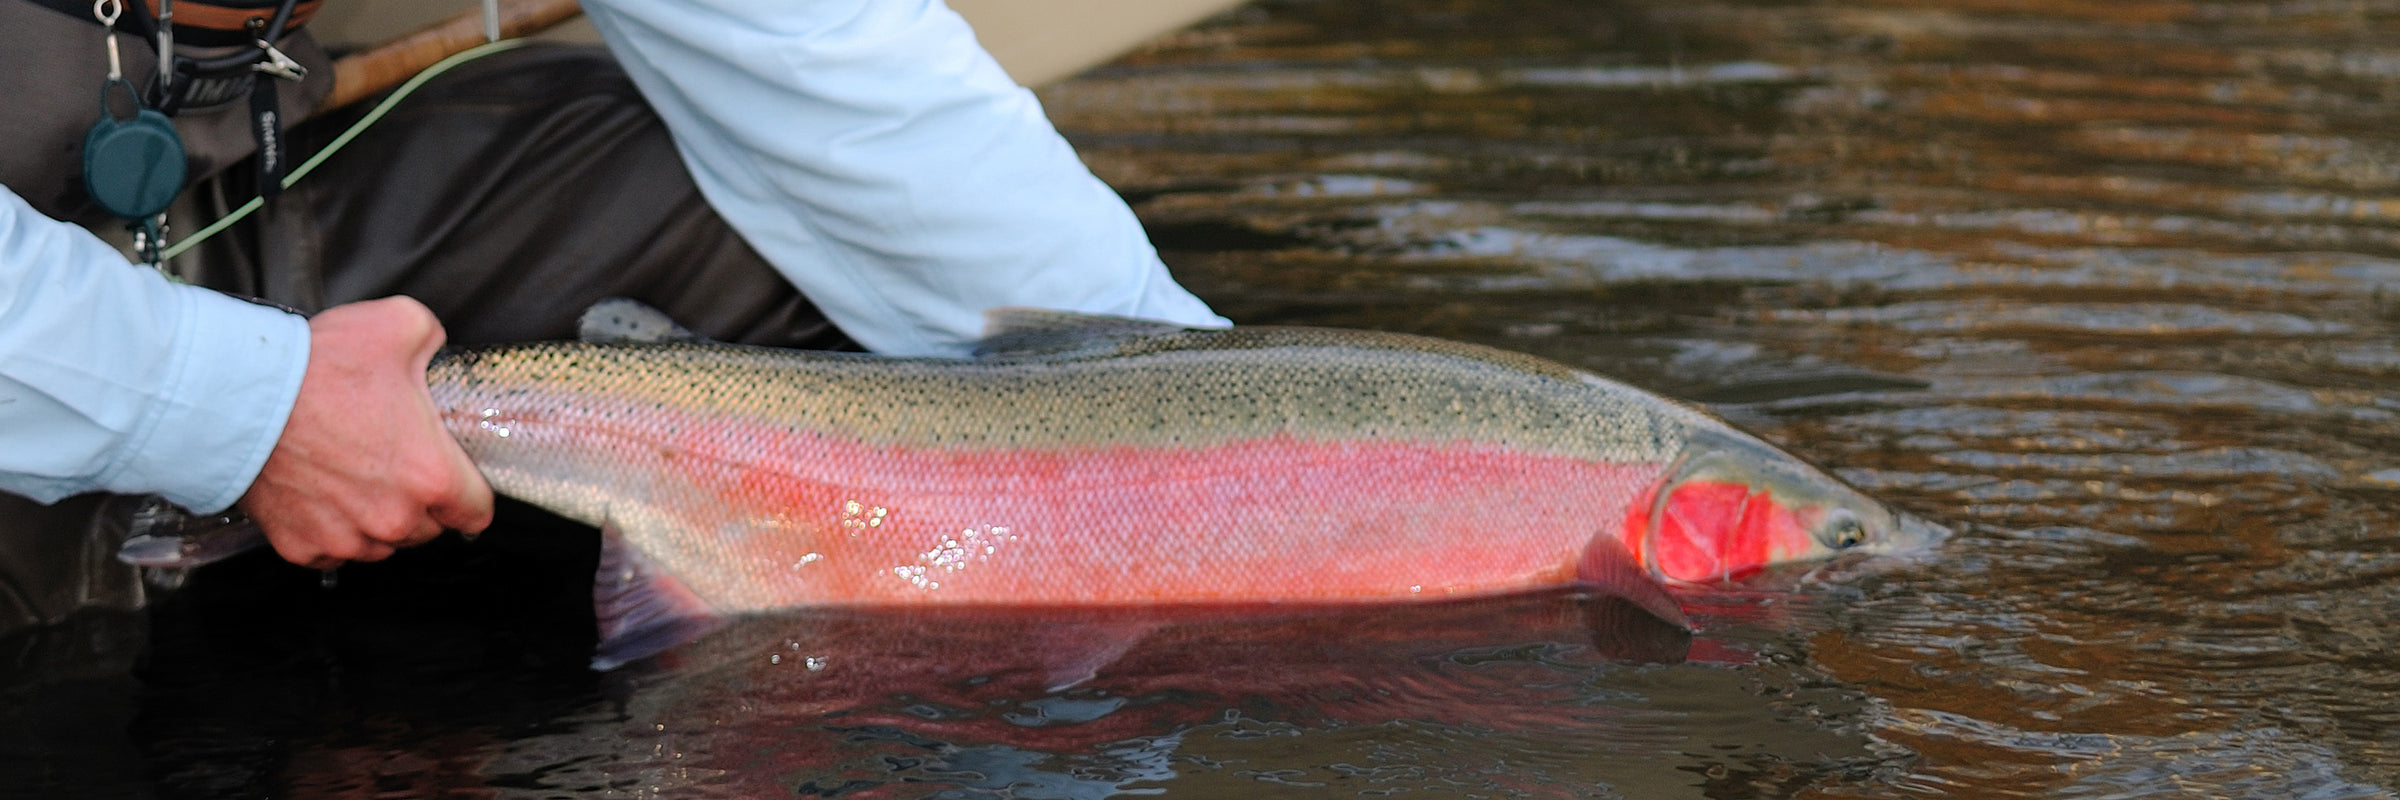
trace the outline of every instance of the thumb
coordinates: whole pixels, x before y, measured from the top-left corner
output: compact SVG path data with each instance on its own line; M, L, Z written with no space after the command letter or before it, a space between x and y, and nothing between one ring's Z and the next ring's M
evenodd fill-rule
M442 451L443 474L447 476L445 488L426 510L430 518L442 527L470 534L478 533L488 527L493 515L493 499L491 489L479 469L440 423L440 410L434 406L430 393L421 389L419 398L431 427L430 436ZM412 298L397 296L374 302L390 304L389 310L403 321L414 339L411 361L420 384L424 383L426 369L433 357L446 342L446 332L431 311Z
M493 517L493 495L487 481L465 454L454 443L449 446L451 463L456 477L451 490L443 494L443 500L431 506L427 510L432 519L444 527L470 535L479 533L489 526Z

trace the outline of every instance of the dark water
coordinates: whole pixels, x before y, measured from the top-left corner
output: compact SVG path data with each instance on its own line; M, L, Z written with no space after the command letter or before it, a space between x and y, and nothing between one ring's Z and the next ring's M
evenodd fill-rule
M2400 2L2350 2L1569 2L1562 0L1291 0L1256 3L1042 95L1099 173L1130 196L1181 277L1236 321L1400 329L1535 352L1700 402L1958 534L1934 558L1778 574L1687 597L1701 632L1687 640L1560 595L1415 609L1293 611L1271 616L824 615L746 624L652 669L595 678L575 668L574 610L501 577L541 560L487 540L466 577L413 574L425 603L378 605L366 570L329 592L272 565L247 565L165 605L149 657L122 645L125 620L99 619L11 651L56 680L10 694L46 726L0 741L83 793L256 797L1098 797L1102 796L2351 798L2387 796L2400 777L2400 392L2400 64Z

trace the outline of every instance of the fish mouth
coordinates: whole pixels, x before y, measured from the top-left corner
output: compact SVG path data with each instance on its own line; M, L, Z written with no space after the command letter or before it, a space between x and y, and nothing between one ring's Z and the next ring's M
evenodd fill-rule
M1893 512L1896 519L1895 533L1891 541L1890 552L1897 554L1910 554L1930 551L1953 535L1948 528L1912 514Z
M1802 584L1856 585L1861 580L1908 571L1935 562L1939 545L1952 535L1948 528L1911 514L1894 511L1890 514L1895 523L1890 536L1873 546L1843 553L1813 566L1798 577Z

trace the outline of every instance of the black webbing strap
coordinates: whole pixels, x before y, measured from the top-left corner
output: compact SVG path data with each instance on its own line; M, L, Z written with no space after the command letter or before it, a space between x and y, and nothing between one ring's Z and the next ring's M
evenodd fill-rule
M133 4L138 12L124 14L116 21L115 29L147 39L155 37L155 17L149 11L147 5L138 2ZM91 3L80 0L26 0L33 4L87 23L100 24L94 16Z
M175 0L175 37L178 42L205 47L244 45L253 40L247 21L255 19L263 22L273 16L281 5L281 0ZM156 36L155 16L148 2L132 0L128 4L133 12L122 15L115 26L117 30L148 39ZM84 21L98 24L92 13L90 0L25 0L35 5ZM323 0L306 0L296 5L286 30L297 30L314 15Z

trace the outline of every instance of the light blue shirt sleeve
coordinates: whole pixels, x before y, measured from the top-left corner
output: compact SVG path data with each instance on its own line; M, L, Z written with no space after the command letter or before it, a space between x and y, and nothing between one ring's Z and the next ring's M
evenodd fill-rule
M157 494L204 514L229 507L246 491L278 439L305 371L310 336L304 318L165 279L153 270L136 266L86 230L42 216L13 193L0 187L0 489L48 502L93 490Z
M848 334L873 351L902 355L962 355L981 334L985 309L1032 306L1141 317L1214 328L1228 324L1171 278L1130 209L1083 165L1028 91L1016 85L981 47L967 23L938 0L812 0L800 3L762 3L755 0L586 0L584 8L643 93L663 118L704 195L741 235Z

